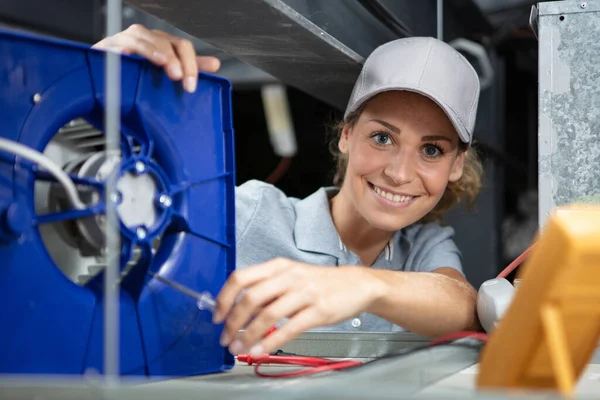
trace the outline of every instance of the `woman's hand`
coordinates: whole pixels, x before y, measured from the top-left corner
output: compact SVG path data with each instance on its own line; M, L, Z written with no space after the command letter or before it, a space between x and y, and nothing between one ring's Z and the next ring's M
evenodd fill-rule
M175 81L182 81L184 89L191 93L196 91L198 71L213 73L219 69L220 63L217 58L208 56L197 56L193 45L189 40L177 37L160 30L149 30L140 24L134 24L125 30L96 43L92 48L115 51L125 54L135 54L145 58L154 64L163 68L171 79Z
M303 332L314 327L330 325L344 321L366 310L370 304L380 297L385 289L383 283L369 274L365 267L326 267L314 266L284 259L276 259L266 263L235 271L228 280L217 297L217 309L214 315L214 323L225 321L221 344L228 347L232 353L239 354L249 350L253 354L262 354L274 351ZM282 327L261 341L267 331L285 318L289 319ZM238 337L238 331L245 328L245 332Z

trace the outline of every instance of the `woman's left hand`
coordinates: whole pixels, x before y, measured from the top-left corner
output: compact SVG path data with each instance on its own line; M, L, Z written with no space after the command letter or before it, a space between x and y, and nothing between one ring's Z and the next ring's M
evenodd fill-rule
M366 310L381 294L384 289L383 283L368 273L368 269L361 267L326 267L309 265L285 259L275 259L266 263L235 271L230 277L217 297L217 308L213 318L215 323L226 322L220 344L227 346L232 353L239 354L248 351L254 355L272 352L305 331L315 327L331 325L344 321ZM263 339L266 332L286 317L288 320L282 327ZM238 331L245 328L245 332L238 336Z

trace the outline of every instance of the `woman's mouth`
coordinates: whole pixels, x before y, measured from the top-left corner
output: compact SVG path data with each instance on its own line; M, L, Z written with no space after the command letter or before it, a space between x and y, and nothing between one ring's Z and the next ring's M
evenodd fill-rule
M378 199L385 202L385 203L390 204L397 206L402 206L410 204L413 200L419 197L411 195L402 193L398 193L383 189L370 183L369 184L373 192Z

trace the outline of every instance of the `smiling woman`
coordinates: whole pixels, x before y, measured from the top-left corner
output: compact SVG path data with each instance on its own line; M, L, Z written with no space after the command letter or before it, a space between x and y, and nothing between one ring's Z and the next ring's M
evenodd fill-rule
M471 146L480 88L477 74L465 58L444 42L431 38L409 38L392 41L377 48L368 58L356 83L335 141L338 169L334 187L322 188L303 200L288 197L273 185L255 181L247 182L236 189L236 229L237 267L217 297L214 323L225 323L221 343L236 354L249 350L252 355L273 351L303 332L312 329L375 331L409 330L422 335L436 337L454 331L479 328L475 307L476 293L463 276L460 253L452 240L453 230L436 222L449 207L461 199L471 201L479 190L481 170ZM173 80L181 81L188 91L195 91L198 70L213 70L219 66L215 59L197 58L190 43L160 31L149 31L138 24L95 45L141 55L163 68ZM275 324L281 327L263 340L264 334Z
M454 169L452 175L440 177L443 188L441 197L437 198L433 207L418 221L422 222L439 221L448 210L462 201L471 206L480 191L483 169L475 150L458 138L454 128L441 108L429 98L410 91L383 92L352 112L336 126L335 134L330 143L330 149L337 162L337 167L334 177L334 185L342 188L348 167L348 159L345 152L340 151L340 139L347 140L349 132L355 130L359 131L376 141L377 147L381 149L380 157L391 154L394 158L407 160L408 164L417 167L419 163L398 154L399 145L410 148L410 140L411 134L417 146L412 149L414 154L420 153L419 159L427 162L424 167L426 171L432 170L434 165L441 167L451 164ZM417 193L398 193L384 184L380 187L373 183L368 182L376 194L400 206L406 205L421 196ZM425 191L426 187L435 187L428 174L421 183L423 187L417 190ZM392 121L382 120L379 114L392 115ZM401 125L405 125L404 135L401 135ZM462 167L462 172L457 180L457 174ZM438 183L436 187L440 192Z

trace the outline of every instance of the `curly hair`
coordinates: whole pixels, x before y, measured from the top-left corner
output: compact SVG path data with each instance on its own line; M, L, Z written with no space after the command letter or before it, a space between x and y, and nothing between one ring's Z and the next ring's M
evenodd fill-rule
M419 221L424 222L441 221L446 213L455 206L464 201L468 209L471 208L478 195L482 185L483 167L477 153L476 149L459 140L459 152L465 152L463 173L460 179L454 182L448 182L447 186L440 200L432 210ZM333 134L329 143L329 148L334 158L336 165L333 180L333 184L338 187L342 186L346 172L347 166L347 159L345 155L340 152L338 145L343 129L347 126L351 127L355 126L365 106L363 105L334 126Z

